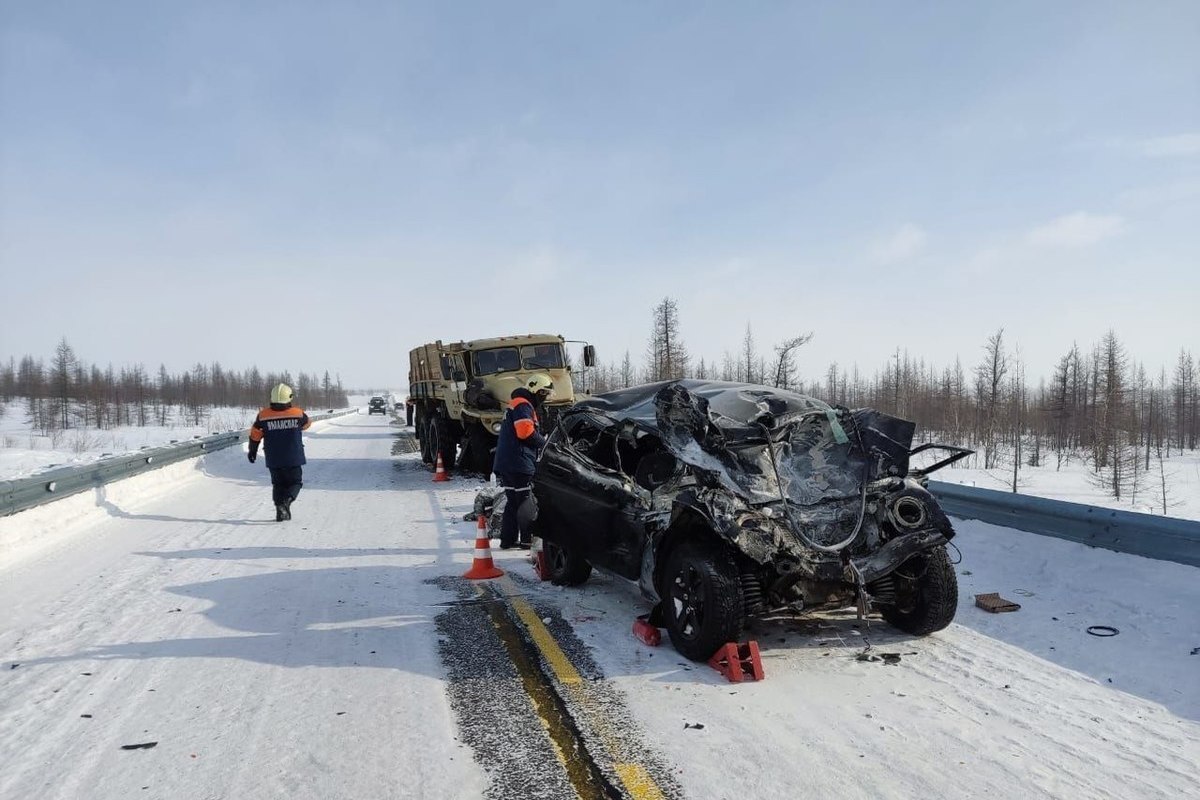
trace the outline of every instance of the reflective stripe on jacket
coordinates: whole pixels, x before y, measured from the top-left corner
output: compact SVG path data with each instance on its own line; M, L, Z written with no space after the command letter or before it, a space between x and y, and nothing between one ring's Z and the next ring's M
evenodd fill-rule
M493 469L496 474L530 476L535 472L537 456L546 440L538 430L539 420L529 393L524 390L517 390L503 421L499 433Z
M251 452L256 451L260 441L263 445L267 468L293 467L305 465L306 461L301 431L310 428L311 421L303 409L283 404L272 404L259 412L251 428L249 436Z

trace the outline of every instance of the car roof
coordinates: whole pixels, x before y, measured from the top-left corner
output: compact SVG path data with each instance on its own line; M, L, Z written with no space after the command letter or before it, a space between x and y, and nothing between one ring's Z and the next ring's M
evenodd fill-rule
M601 411L611 418L631 421L649 430L657 430L659 425L656 403L657 395L667 386L678 385L695 397L703 398L707 403L709 411L736 423L747 424L760 417L764 412L779 416L791 413L829 409L828 405L817 398L778 388L746 383L686 379L675 381L663 381L597 395L579 402L574 408Z

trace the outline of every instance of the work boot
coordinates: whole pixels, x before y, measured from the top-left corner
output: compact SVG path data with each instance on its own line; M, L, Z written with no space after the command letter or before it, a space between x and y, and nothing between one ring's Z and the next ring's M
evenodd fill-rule
M284 520L289 520L292 518L290 510L290 507L293 501L290 499L284 501L282 505L283 511L283 516Z
M275 507L276 509L276 521L283 521L287 519L285 507L282 503L277 503Z

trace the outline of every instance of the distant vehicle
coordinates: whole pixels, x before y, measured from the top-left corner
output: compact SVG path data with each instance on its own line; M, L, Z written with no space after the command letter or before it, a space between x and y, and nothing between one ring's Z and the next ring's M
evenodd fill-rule
M564 411L537 466L533 487L538 511L532 532L541 537L552 581L563 586L586 582L593 565L634 582L656 607L652 618L665 626L677 651L693 660L706 660L724 643L739 640L746 619L779 609L837 609L857 606L861 615L876 611L897 628L918 636L944 629L954 618L957 600L956 574L945 548L955 531L926 485L926 475L970 454L968 449L929 444L911 448L915 424L869 409L847 410L804 395L765 386L686 380L634 387L589 398ZM931 449L952 454L922 469L909 468L910 456Z
M368 406L368 413L371 414L378 413L386 415L388 410L386 400L381 396L375 396L370 399Z
M468 472L490 475L496 441L512 393L536 373L548 374L555 388L541 412L542 431L549 432L559 412L576 402L571 365L566 354L563 337L554 335L518 335L444 344L440 341L419 346L410 352L409 399L415 413L413 422L423 462L433 465L440 454L445 470L457 466ZM595 351L591 345L583 347L584 367L595 367Z

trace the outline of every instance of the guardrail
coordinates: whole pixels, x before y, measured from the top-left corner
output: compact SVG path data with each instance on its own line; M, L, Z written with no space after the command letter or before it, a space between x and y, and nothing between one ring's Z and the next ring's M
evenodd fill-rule
M942 482L930 481L928 487L947 514L1127 553L1200 567L1200 522L1112 509Z
M104 458L95 463L54 469L25 478L0 482L0 516L6 516L76 494L115 481L236 445L247 439L248 431L244 430L202 437L154 448L143 449L136 453ZM311 413L309 417L314 422L354 413L357 409Z

